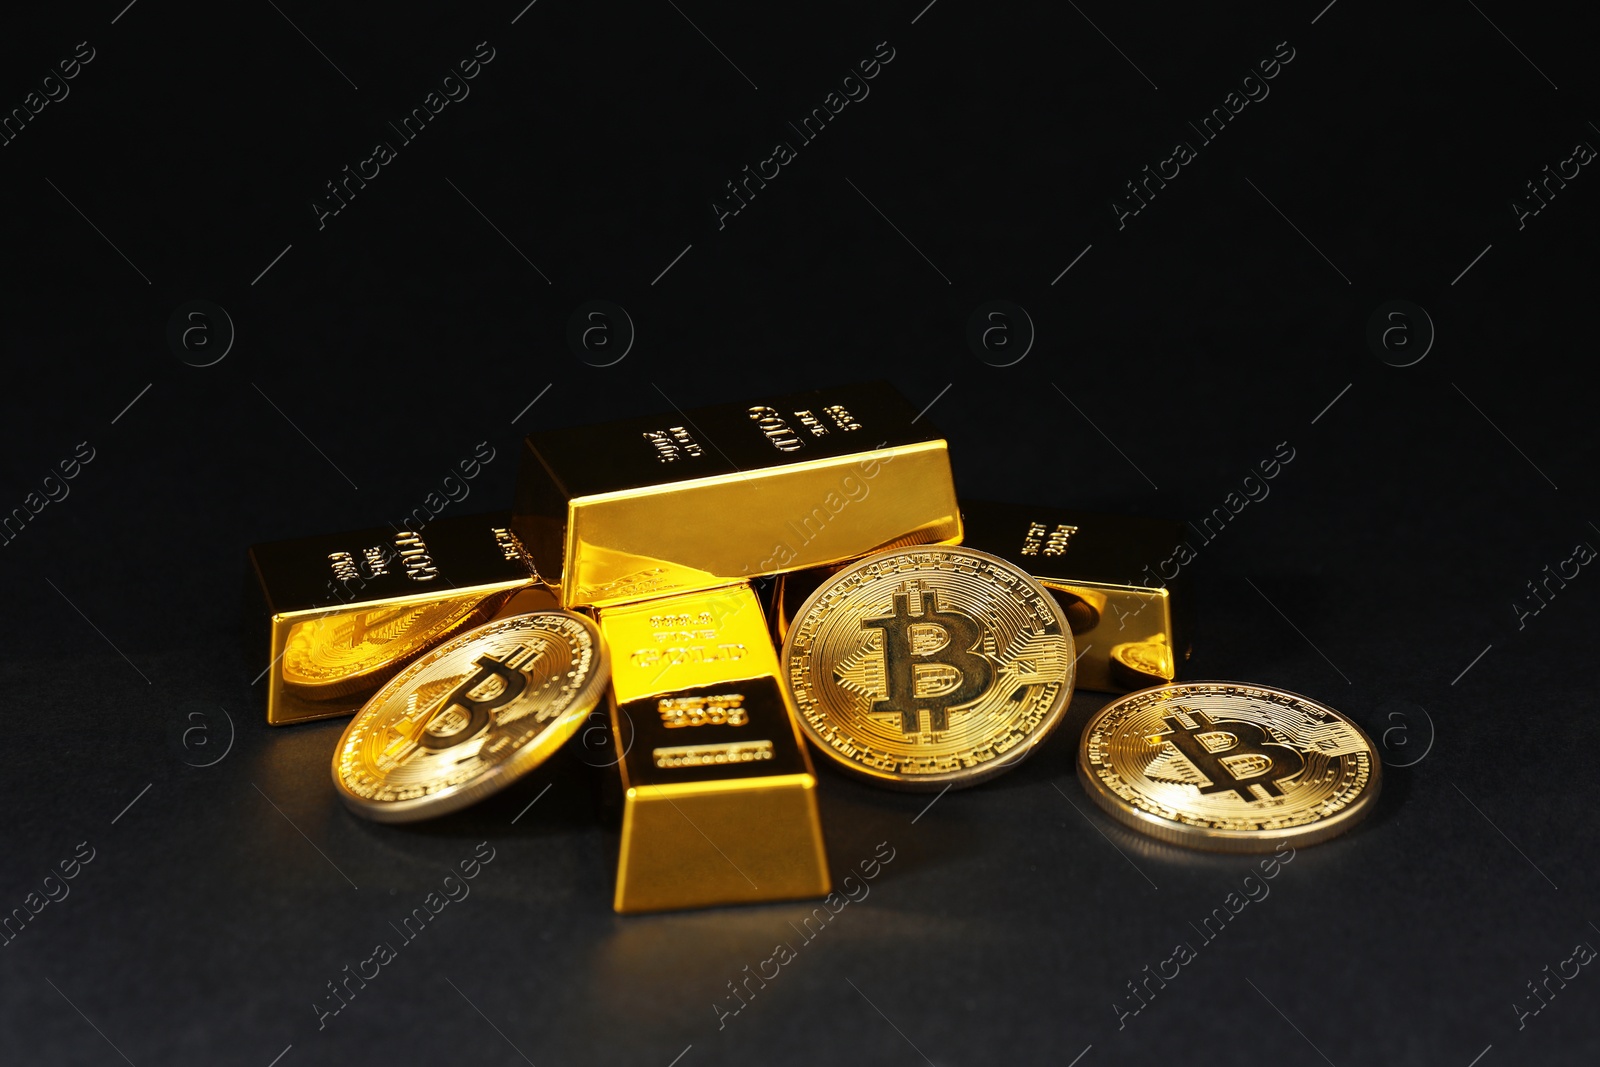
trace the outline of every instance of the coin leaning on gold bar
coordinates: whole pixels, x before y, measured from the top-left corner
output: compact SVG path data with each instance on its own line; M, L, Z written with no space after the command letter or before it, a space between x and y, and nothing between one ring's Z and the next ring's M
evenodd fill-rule
M1271 852L1281 843L1303 847L1345 832L1372 809L1381 788L1381 766L1370 738L1352 721L1315 700L1271 687L1221 681L1199 681L1166 685L1131 693L1112 701L1088 723L1079 746L1078 775L1089 796L1112 817L1133 828L1168 843L1223 852Z
M333 779L342 798L355 813L380 822L408 822L459 810L501 789L543 761L575 733L603 695L609 676L609 658L596 626L586 618L564 611L538 611L497 620L469 631L423 655L380 689L350 722L333 757Z
M364 611L297 623L290 632L282 660L282 678L286 686L311 699L337 699L366 689L380 680L375 677L464 626L486 618L480 596L448 600L377 607Z
M815 747L845 770L890 788L926 791L973 784L1019 763L1057 726L1071 696L1075 662L1072 634L1059 604L1032 576L1000 558L955 545L880 552L844 568L814 592L797 612L783 644L783 674L797 705L802 728Z

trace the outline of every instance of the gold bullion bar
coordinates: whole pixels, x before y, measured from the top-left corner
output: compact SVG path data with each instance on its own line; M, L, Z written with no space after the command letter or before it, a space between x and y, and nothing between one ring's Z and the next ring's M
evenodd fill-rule
M1190 652L1188 570L1176 561L1189 556L1181 523L1144 517L982 501L962 501L965 524L963 544L1005 559L1028 571L1055 596L1067 615L1078 651L1077 688L1105 692L1123 692L1173 681Z
M562 591L566 607L599 606L711 588L764 575L836 563L891 544L955 542L962 530L945 440L894 387L881 382L832 388L576 428L534 432L527 437L516 491L514 529L529 548L539 572Z
M380 528L254 545L249 552L257 610L252 613L250 657L266 652L267 723L277 725L352 714L379 687L412 659L451 635L487 620L507 595L536 586L530 559L511 530L509 512L435 519L420 530ZM547 595L539 606L554 606Z
M1076 688L1083 690L1119 693L1173 681L1191 652L1189 590L1183 527L1177 522L1133 516L963 499L963 544L1002 558L1026 570L1053 594L1066 613L1078 652ZM781 644L796 611L837 566L781 576L773 583L768 600L774 641Z
M815 794L815 777L756 596L746 584L604 608L597 617L612 660L611 728L624 754L618 765L623 803L614 902L615 911L626 913L825 896L830 882Z

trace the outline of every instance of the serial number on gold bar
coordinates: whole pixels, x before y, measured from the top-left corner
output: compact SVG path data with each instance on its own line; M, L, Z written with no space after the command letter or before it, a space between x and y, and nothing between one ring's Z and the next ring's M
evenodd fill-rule
M652 750L652 758L657 768L670 768L738 764L771 760L774 756L774 747L771 741L762 740L750 742L733 742L716 744L664 747Z
M706 725L743 726L749 721L748 711L743 707L744 694L720 695L660 698L658 708L664 728L679 728Z

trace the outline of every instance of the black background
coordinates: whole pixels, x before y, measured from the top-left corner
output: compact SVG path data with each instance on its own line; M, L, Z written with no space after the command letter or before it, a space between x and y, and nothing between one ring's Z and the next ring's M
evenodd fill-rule
M1593 567L1519 620L1527 583L1600 536L1593 496L1591 253L1600 181L1585 168L1520 227L1511 202L1597 131L1591 25L1501 2L1392 7L1354 1L1209 9L1067 4L1052 14L943 0L885 6L497 4L331 10L288 0L231 5L118 0L5 19L0 107L12 108L84 39L96 57L0 154L5 213L3 492L8 514L84 441L95 458L3 547L3 911L17 907L82 840L96 851L70 887L0 950L0 1060L9 1063L725 1063L1151 1063L1156 1056L1306 1063L1594 1063L1600 979L1584 969L1535 1016L1525 984L1599 938L1594 808ZM1088 802L1073 774L1077 732L1105 697L1083 692L1054 740L1014 774L935 804L823 776L822 811L836 877L889 843L894 860L744 1011L717 1023L729 982L770 955L808 905L617 918L585 753L574 749L498 799L413 829L362 823L337 804L327 765L342 722L267 729L255 664L233 642L247 544L401 520L484 440L496 455L449 514L507 506L522 432L881 376L893 381L947 433L964 494L1198 520L1286 441L1296 457L1196 561L1201 628L1189 675L1271 683L1327 700L1383 739L1387 788L1378 811L1345 839L1306 849L1209 945L1190 928L1239 887L1252 861L1182 852L1123 834ZM312 1004L483 840L497 857L427 931L322 1030ZM710 204L884 40L895 51L869 88L721 230ZM494 60L321 230L310 204L483 40ZM1038 336L1020 363L992 367L965 344L968 315L993 298L1026 307ZM638 337L621 363L595 368L567 346L568 317L597 297L626 307ZM1365 341L1369 316L1395 298L1425 307L1438 338L1421 363L1391 367ZM168 319L195 298L225 307L238 335L224 360L167 344ZM1285 40L1295 56L1211 145L1188 129ZM1183 138L1199 156L1120 229L1110 201ZM1117 1022L1127 983L1189 940L1200 954L1144 1011Z

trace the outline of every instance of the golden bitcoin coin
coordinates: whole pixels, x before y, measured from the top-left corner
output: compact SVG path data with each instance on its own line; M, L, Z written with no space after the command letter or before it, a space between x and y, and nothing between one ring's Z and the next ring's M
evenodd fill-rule
M783 673L799 709L801 726L816 748L848 771L892 788L933 790L973 784L1018 763L1049 735L1061 718L1072 692L1075 661L1073 640L1065 616L1054 598L1025 571L997 557L962 547L935 546L884 551L847 566L817 589L797 612L783 644Z
M1371 741L1357 725L1339 713L1309 698L1269 687L1230 682L1202 681L1167 685L1131 693L1112 701L1088 723L1080 743L1078 773L1086 791L1111 817L1168 843L1225 852L1272 852L1281 842L1303 847L1346 831L1372 808L1381 788L1381 766Z
M285 686L308 699L339 699L374 687L390 671L459 628L484 619L485 598L478 596L404 604L391 604L298 623L291 628L280 665Z
M538 765L575 733L603 695L609 676L609 660L598 630L591 621L566 611L538 611L494 621L469 631L424 654L379 690L350 722L335 753L331 771L340 796L357 814L382 822L406 822L455 811L497 791Z

